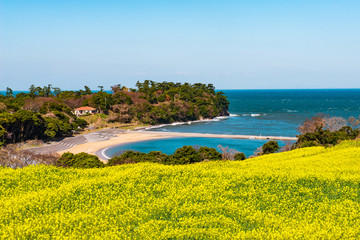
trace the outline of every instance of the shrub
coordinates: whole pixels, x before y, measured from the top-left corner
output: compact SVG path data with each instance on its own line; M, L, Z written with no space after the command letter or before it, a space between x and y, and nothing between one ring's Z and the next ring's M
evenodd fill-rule
M220 160L222 159L222 155L214 148L204 147L200 147L198 151L202 160L206 160L204 159L211 160Z
M114 157L109 160L107 165L112 166L123 164L137 163L142 162L167 163L169 162L169 156L159 151L152 151L148 153L144 153L132 151L127 151L119 155Z
M75 154L68 152L62 155L59 159L56 165L59 166L65 167L84 168L97 168L104 167L103 161L102 163L97 156L89 154L83 152L78 154Z
M88 122L85 120L81 118L76 118L75 122L78 127L83 128L87 127L88 126Z
M199 162L202 160L199 153L196 150L196 149L191 146L183 146L182 148L178 148L173 155L174 163L177 164L185 164Z
M165 163L168 157L167 155L159 151L152 151L148 153L144 156L144 161L147 161L157 163Z
M0 124L0 147L4 145L5 143L5 137L7 132Z
M239 160L245 160L246 159L246 155L244 153L240 152L238 154L237 152L234 156L234 160L238 161Z
M136 163L140 162L140 160L145 153L143 153L132 151L127 151L125 152L119 156L115 156L108 161L107 165L112 166L123 164Z
M262 146L262 153L264 154L268 154L277 152L280 148L278 142L276 141L270 141L266 143Z

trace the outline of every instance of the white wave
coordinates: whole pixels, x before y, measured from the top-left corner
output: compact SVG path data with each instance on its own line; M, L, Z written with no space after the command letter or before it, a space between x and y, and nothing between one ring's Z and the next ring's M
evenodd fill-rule
M248 114L243 114L240 116L248 116L255 117L268 115L264 113L265 114L255 113L250 113Z
M145 128L145 130L154 129L164 127L168 125L171 125L169 124L162 124L160 125L150 126Z
M146 127L143 129L139 129L138 131L148 130L153 129L160 128L168 126L173 126L184 125L186 124L191 125L193 123L209 122L214 121L218 121L229 118L227 117L229 116L221 116L211 119L207 119L197 120L185 122L176 122L168 124L163 124L152 126Z
M219 121L227 118L215 118L213 119L212 119L206 122L215 121Z
M229 116L232 117L240 116L237 114L231 114L231 112Z
M298 110L286 110L287 112L292 113L298 112Z
M204 119L192 121L188 122L190 123L195 123L208 122L217 121L221 120L226 119L229 117L227 116L218 116L220 117L216 117L212 119Z
M169 124L169 125L174 126L181 125L188 124L188 122L177 122L173 123Z
M110 149L108 148L110 147L106 148L101 151L101 155L107 160L112 159L106 154L106 150Z

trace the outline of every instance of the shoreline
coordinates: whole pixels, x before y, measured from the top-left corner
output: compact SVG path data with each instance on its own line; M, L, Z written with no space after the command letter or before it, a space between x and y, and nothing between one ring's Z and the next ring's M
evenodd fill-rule
M108 148L113 147L124 144L138 142L154 140L167 138L182 137L192 137L215 138L244 139L255 140L268 140L291 141L295 141L298 139L295 137L269 136L240 135L216 134L193 133L177 132L167 132L145 131L129 131L122 133L116 135L116 136L106 140L101 141L87 142L77 145L65 150L59 151L57 153L61 154L65 152L70 152L76 154L81 152L85 152L94 155L98 156L102 161L106 162L106 161L111 158L104 153Z
M219 116L212 119L204 119L185 122L176 122L168 124L151 125L142 127L134 128L134 130L129 130L114 134L106 139L101 139L86 141L66 149L62 149L55 152L61 155L66 152L70 152L75 154L83 152L98 156L100 160L105 163L111 158L106 155L105 151L110 148L125 144L146 141L168 138L181 137L193 137L216 138L242 139L257 140L269 140L292 141L297 141L296 137L267 136L243 135L218 134L200 133L172 132L150 131L153 129L169 126L187 125L211 121L220 121L232 117L239 116L235 114L230 114L227 116ZM96 131L93 133L100 132L101 131Z
M128 143L164 138L173 136L164 136L164 133L159 132L155 134L148 131L154 128L159 128L167 126L173 126L205 122L212 121L219 121L235 115L236 114L231 114L228 116L219 116L212 119L205 119L183 122L176 122L167 124L149 125L141 126L126 130L115 127L110 127L102 128L98 130L90 131L62 139L63 140L55 141L32 148L28 148L27 150L37 153L54 153L61 154L67 152L77 153L84 152L98 155L105 162L108 158L105 153L102 154L98 152L99 148L102 149ZM127 134L126 140L122 138L123 134ZM98 142L95 147L94 142ZM156 136L160 134L162 136Z
M193 124L194 123L200 123L212 121L217 121L224 120L230 117L238 116L237 114L233 114L229 113L229 115L225 116L218 116L211 119L209 118L203 119L184 122L177 122L166 124L150 125L142 127L136 127L132 130L126 132L127 134L136 132L139 133L145 133L145 138L141 138L140 140L130 141L119 142L110 146L107 146L103 148L98 149L93 153L89 153L95 155L99 157L100 160L105 161L109 161L107 160L111 158L109 156L105 154L105 151L110 148L118 146L123 144L153 140L160 139L178 137L182 137L180 136L167 136L168 134L172 135L173 132L158 132L160 133L154 135L154 134L155 133L148 130L160 128L168 126L189 125ZM56 153L62 154L67 151L60 151ZM146 137L146 132L147 133L153 137L147 136ZM73 150L77 150L75 145ZM69 151L73 148L66 150ZM119 133L117 137L119 137Z
M112 147L123 144L130 143L152 140L168 138L173 137L169 134L159 134L149 133L142 131L127 131L127 132L116 134L116 136L111 138L107 140L101 141L87 142L77 145L65 150L57 151L60 155L66 152L70 152L75 154L83 152L94 155L97 155L102 161L106 161L110 158L103 152L110 147Z

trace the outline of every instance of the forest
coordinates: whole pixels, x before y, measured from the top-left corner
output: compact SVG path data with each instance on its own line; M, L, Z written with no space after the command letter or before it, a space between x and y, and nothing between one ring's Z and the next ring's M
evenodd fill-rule
M96 108L99 113L106 116L106 121L110 123L129 123L154 125L168 123L189 121L228 115L229 102L223 92L215 91L215 87L211 84L191 83L156 82L147 79L143 82L136 82L136 88L128 88L119 84L111 87L111 91L105 91L103 86L98 86L100 90L94 91L87 86L80 90L75 91L63 90L50 84L43 87L31 85L28 91L15 94L11 88L7 88L5 96L0 94L0 145L25 141L31 139L37 139L50 140L56 138L68 136L88 126L88 122L82 118L75 115L73 110L80 107L85 106Z

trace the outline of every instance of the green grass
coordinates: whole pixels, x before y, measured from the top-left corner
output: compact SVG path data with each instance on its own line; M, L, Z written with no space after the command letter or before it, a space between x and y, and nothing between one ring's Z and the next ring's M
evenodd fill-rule
M28 167L16 170L10 169L0 169L0 239L66 238L75 239L278 239L360 239L360 142L345 142L333 148L314 147L260 157L238 162L225 161L201 163L183 166L168 166L148 163L110 167L102 169L67 169L45 166Z

